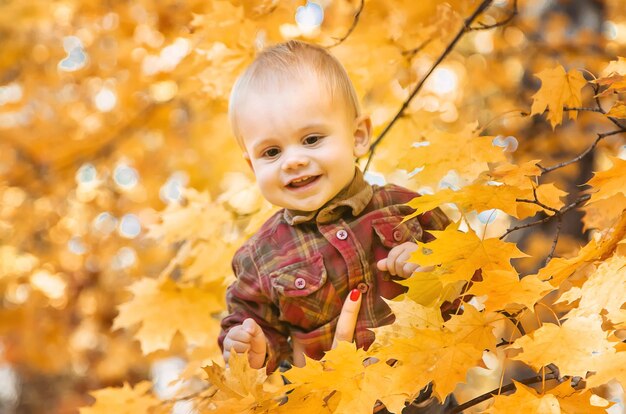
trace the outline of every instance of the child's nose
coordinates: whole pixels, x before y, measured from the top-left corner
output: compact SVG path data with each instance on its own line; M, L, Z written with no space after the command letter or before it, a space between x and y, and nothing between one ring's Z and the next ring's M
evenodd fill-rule
M282 169L285 171L291 170L303 167L308 165L309 161L307 157L302 155L296 154L288 155L285 159L282 165Z

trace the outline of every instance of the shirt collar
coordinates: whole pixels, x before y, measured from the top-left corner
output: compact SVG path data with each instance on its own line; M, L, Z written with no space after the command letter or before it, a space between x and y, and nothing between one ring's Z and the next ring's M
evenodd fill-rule
M355 166L355 174L353 180L343 189L338 194L317 210L311 211L302 211L285 209L283 215L288 224L295 225L313 220L322 224L328 223L336 220L340 217L347 211L351 210L353 216L358 216L370 202L373 194L373 190L371 185L365 181L363 174L359 168Z

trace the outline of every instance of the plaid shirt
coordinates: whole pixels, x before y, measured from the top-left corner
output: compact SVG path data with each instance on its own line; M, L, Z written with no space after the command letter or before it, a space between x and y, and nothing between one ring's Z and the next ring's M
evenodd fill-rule
M227 290L228 315L222 321L218 344L223 350L223 341L229 329L242 323L248 317L252 318L260 325L268 341L267 371L272 372L283 359L292 360L293 347L297 347L313 359L320 359L331 347L337 321L344 301L351 290L358 288L363 294L354 337L357 347L368 348L374 340L374 333L368 329L392 323L395 318L389 307L381 298L391 299L405 292L407 288L394 282L395 276L377 269L376 262L387 257L389 250L399 244L416 239L426 243L434 238L424 230L441 230L450 222L438 208L401 224L402 218L414 211L404 204L419 195L398 185L372 186L366 182L357 167L353 181L336 196L316 212L300 212L284 209L277 212L235 253L232 264L237 279Z

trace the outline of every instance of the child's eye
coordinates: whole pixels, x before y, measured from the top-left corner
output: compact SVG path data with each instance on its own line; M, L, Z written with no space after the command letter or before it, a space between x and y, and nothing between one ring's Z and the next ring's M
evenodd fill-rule
M265 157L273 158L277 156L280 152L280 150L276 148L271 148L267 150L262 154Z
M311 135L313 136L309 136L304 139L304 143L308 145L312 145L318 142L318 141L323 138L321 136Z

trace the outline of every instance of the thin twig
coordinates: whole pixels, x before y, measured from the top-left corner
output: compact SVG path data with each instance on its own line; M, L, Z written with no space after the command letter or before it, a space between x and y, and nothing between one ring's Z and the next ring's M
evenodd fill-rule
M463 26L458 32L452 41L448 45L445 50L433 64L429 70L415 87L394 117L372 144L370 148L370 152L363 172L366 172L374 155L376 148L382 141L391 128L398 120L402 116L412 100L422 88L426 81L443 60L449 55L458 42L468 30L471 24L482 12L489 7L493 0L483 0L483 1L472 14L472 15L465 20Z
M339 39L337 39L336 43L332 44L333 45L326 46L327 50L337 46L347 39L352 32L353 32L357 25L362 11L363 11L364 5L364 0L361 0L358 10L355 13L353 21L351 26L343 37Z
M605 113L603 109L599 108L587 107L563 107L563 110L566 111L581 111L594 112Z
M514 231L530 227L544 223L562 215L568 211L576 207L589 199L592 195L586 194L581 197L570 204L560 209L558 212L551 216L548 216L540 220L511 228L506 231L499 239L502 239Z
M557 226L551 250L548 256L546 257L544 267L551 260L554 255L561 229L562 225L562 216L558 214L557 219Z
M465 410L491 398L496 395L500 392L508 392L513 390L516 388L514 383L510 383L500 388L495 389L479 396L460 405L452 409L448 414L455 414L460 413ZM526 385L529 385L537 383L542 382L543 379L548 380L557 379L556 375L551 373L544 376L537 376L520 380L516 382Z
M198 397L207 391L211 391L211 393L204 396L202 396L201 400L208 399L212 398L220 389L216 386L210 386L210 387L202 389L198 391L185 395L185 396L168 399L162 400L159 405L173 404L174 403L191 399Z
M487 25L481 22L478 22L479 27L470 27L469 30L474 31L488 30L491 29L504 26L511 22L517 15L518 13L517 0L513 0L513 6L508 17L503 20L490 25Z
M600 85L596 83L591 83L592 87L594 90L594 99L596 103L598 109L601 113L606 115L608 113L603 108L600 101L599 90L600 92ZM617 119L613 117L609 116L606 117L615 125L619 128L623 130L626 129L626 125L624 125Z
M526 203L535 204L545 209L546 210L551 211L555 213L559 213L559 210L551 207L544 204L538 200L537 191L537 187L533 187L533 192L534 200L524 199L516 199L517 202L522 202Z
M544 167L539 164L535 164L542 170L542 175L552 171L566 166L579 161L588 154L594 150L594 149L601 140L609 136L618 134L626 132L626 129L619 129L621 130L616 130L605 133L598 133L598 136L592 145L576 157L572 159L555 165L550 167Z
M402 55L412 57L427 46L434 39L430 38L429 38L423 42L418 46L412 49L403 51L401 53Z

